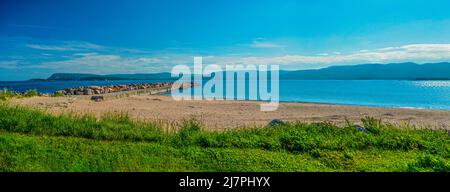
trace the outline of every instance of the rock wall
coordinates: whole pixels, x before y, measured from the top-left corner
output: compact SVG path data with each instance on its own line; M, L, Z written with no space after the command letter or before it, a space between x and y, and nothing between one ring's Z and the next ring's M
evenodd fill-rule
M56 94L71 95L95 95L112 93L129 91L138 90L152 89L165 88L170 88L175 84L171 82L166 82L164 83L141 84L128 84L120 85L98 86L81 87L75 88L65 88L67 89L57 91ZM177 86L180 88L186 88L194 86L194 83L183 83Z

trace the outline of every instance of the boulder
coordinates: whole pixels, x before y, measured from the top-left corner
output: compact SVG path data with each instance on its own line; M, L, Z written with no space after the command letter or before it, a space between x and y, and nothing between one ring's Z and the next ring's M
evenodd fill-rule
M87 87L90 89L97 90L102 88L99 86L91 86Z
M92 96L91 99L92 100L96 102L100 102L104 100L104 97L102 96Z
M87 89L84 89L83 93L85 94L83 95L92 95L93 94L93 90L89 88L85 88Z
M95 89L94 92L94 94L101 94L101 90L99 89Z
M284 120L278 119L274 119L272 120L271 120L267 126L268 127L273 127L281 125L286 125L286 122L282 121Z

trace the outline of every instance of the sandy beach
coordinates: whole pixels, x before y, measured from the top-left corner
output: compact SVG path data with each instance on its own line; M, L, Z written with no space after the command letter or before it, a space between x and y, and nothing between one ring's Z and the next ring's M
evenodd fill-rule
M264 126L273 119L281 119L287 121L318 122L328 121L339 124L345 123L346 119L359 124L362 117L369 116L382 119L385 122L400 124L401 123L408 123L419 126L431 126L434 128L441 128L450 129L450 111L442 110L407 109L353 106L331 105L325 104L303 103L280 103L279 110L272 112L260 112L259 101L174 101L171 97L162 95L139 95L129 97L99 102L92 101L85 97L35 97L11 100L13 104L28 106L44 109L54 114L65 113L73 113L82 114L89 113L99 116L106 113L115 112L123 112L128 113L131 117L143 120L161 120L169 122L179 122L187 119L194 118L201 121L207 127L213 129L226 129L247 126Z

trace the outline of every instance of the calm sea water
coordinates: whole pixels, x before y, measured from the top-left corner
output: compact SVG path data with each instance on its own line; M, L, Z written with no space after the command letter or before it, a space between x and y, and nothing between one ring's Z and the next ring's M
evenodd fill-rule
M280 80L280 101L291 102L311 102L335 104L372 106L410 108L441 109L450 110L450 81L406 81L376 80L372 81L366 80ZM36 89L41 92L48 93L52 93L58 90L69 87L76 87L94 85L108 85L119 84L142 83L153 83L162 81L142 80L136 81L66 81L44 82L21 81L19 82L0 82L0 88L6 88L18 91L24 91L30 89Z

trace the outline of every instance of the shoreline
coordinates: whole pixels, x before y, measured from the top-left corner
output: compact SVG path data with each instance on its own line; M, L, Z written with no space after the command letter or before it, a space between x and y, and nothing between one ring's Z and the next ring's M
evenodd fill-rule
M396 109L406 109L423 110L442 111L450 111L450 107L449 109L441 108L433 108L415 107L404 107L388 106L372 105L354 104L344 104L332 103L320 102L316 102L298 101L299 102L291 101L280 101L280 103L300 103L309 104L328 105L344 106L355 107L368 107L377 108Z
M28 106L43 109L55 114L65 113L80 114L92 114L96 116L101 116L108 113L126 113L135 119L147 121L164 121L170 123L178 123L184 120L195 118L200 121L207 127L216 130L220 130L245 127L264 126L274 119L279 119L289 122L331 122L337 124L345 124L347 120L361 125L361 118L368 116L383 120L383 122L397 124L410 124L419 128L424 127L428 127L436 129L441 128L450 130L450 111L444 110L392 108L344 105L298 102L280 102L278 110L271 112L261 112L259 104L265 102L259 101L240 101L234 100L208 101L204 100L198 101L174 101L171 97L164 94L151 95L145 94L98 102L92 101L86 97L69 96L61 97L37 97L14 99L10 103L24 106Z
M343 106L356 107L366 107L377 108L396 109L406 109L423 110L442 111L449 111L450 113L450 108L446 109L447 108L435 108L415 107L408 107L410 106L404 107L389 106L373 105L353 104L344 104L334 103L320 102L316 102L310 101L312 102L304 101L279 101L280 105L282 103L288 104L292 103L293 104L308 104L327 105ZM228 100L230 101L234 101L253 102L257 102L262 103L266 102L267 104L267 101L259 100ZM159 93L154 95L160 95L170 97L172 96L168 95L167 96L167 92L165 93ZM216 101L227 101L225 100L213 100Z

